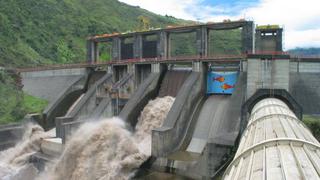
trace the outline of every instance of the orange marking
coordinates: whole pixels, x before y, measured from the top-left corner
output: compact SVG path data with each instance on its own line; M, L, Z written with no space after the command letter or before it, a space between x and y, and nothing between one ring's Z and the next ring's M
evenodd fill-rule
M234 88L234 85L230 85L225 83L220 87L225 90L229 89Z
M225 81L225 78L223 76L219 76L219 77L214 78L214 81L223 82Z

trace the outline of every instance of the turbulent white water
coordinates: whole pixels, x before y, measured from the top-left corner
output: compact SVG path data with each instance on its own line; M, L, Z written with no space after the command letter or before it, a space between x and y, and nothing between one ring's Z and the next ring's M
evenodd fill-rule
M57 180L65 179L72 180L87 180L91 179L110 180L129 179L140 166L151 154L151 130L161 125L168 113L175 99L171 97L163 97L150 101L141 113L134 133L129 132L125 127L125 123L120 118L114 118L108 119L98 122L85 124L76 131L72 136L61 157L50 172L43 175L46 179Z
M71 180L89 180L93 179L104 180L111 180L128 179L133 176L135 172L148 158L151 154L151 130L157 127L160 127L168 113L174 101L174 98L168 97L158 98L149 102L141 113L135 130L133 133L127 130L125 124L121 119L114 117L97 122L87 123L82 126L73 134L62 155L55 165L49 171L40 175L37 179L62 180L66 179ZM0 152L0 180L21 179L34 179L37 170L32 165L28 163L30 156L39 151L43 139L50 137L50 133L46 133L39 125L28 125L23 138L16 146L5 151Z
M22 140L13 147L7 150L0 152L0 179L10 179L16 176L18 172L29 167L26 166L31 155L39 151L40 149L41 142L44 138L48 138L50 136L49 135L45 133L43 129L38 125L28 124Z

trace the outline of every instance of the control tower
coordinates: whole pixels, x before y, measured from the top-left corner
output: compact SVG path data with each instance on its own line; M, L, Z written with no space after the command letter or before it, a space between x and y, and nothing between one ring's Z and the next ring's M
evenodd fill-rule
M266 52L280 52L283 50L282 47L282 36L283 28L282 28L278 25L265 25L261 26L257 26L256 28L255 39L256 40L255 47L256 52L258 52L258 53L263 51Z

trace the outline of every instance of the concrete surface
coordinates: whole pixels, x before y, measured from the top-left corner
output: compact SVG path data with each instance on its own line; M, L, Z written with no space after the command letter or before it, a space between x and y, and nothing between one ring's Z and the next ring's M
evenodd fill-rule
M40 146L41 152L48 155L53 156L59 157L61 154L63 150L62 138L49 138L47 139L43 139Z
M104 76L95 83L95 85L92 85L84 95L73 108L73 109L69 111L70 112L64 116L73 117L74 119L75 120L80 119L84 119L90 116L92 112L93 112L97 105L96 103L97 89L104 88L104 86L108 84L112 84L112 75L110 74L105 74Z
M288 91L289 91L289 71L290 67L289 63L289 59L261 60L263 59L248 59L247 70L248 75L247 78L247 98L251 97L257 90L258 89L284 89Z
M157 143L158 146L162 145L167 148L173 148L170 150L163 148L160 150L167 150L168 154L159 156L153 166L158 169L164 166L170 168L175 169L174 172L198 179L205 178L210 178L216 174L218 170L225 162L236 142L240 130L241 106L245 102L246 73L240 73L237 82L235 92L231 95L213 95L206 98L204 103L193 107L195 109L199 108L199 113L193 113L190 122L185 122L186 124L195 124L187 127L180 126L180 133L185 132L185 136L169 135L162 139L166 144L160 141L161 144L153 139L152 138L153 143ZM181 143L175 146L169 143L177 137L181 138L176 141ZM171 112L170 111L166 120L168 119Z
M294 98L302 107L304 115L305 114L320 114L320 73L301 73L291 72L290 75L290 88L289 92Z
M181 87L187 78L191 73L191 71L177 70L168 70L165 75L161 84L161 86L159 92L159 97L169 96L176 97Z
M84 95L72 108L69 113L63 116L55 118L56 127L56 131L57 137L61 138L64 144L68 135L69 136L73 130L75 130L81 124L86 121L91 119L96 116L100 116L104 113L110 112L111 105L110 98L101 96L102 99L106 98L110 101L104 102L106 101L100 100L98 102L98 95L103 95L98 92L107 91L106 86L112 84L112 74L105 74L102 78L97 81ZM108 107L99 107L99 105L102 101ZM99 108L99 112L95 112L97 107ZM108 114L109 118L113 114ZM105 110L109 108L109 111Z
M103 98L103 100L99 103L98 107L96 107L92 114L92 118L95 119L97 119L109 117L113 114L112 109L112 104L111 104L112 102L110 98Z
M163 157L175 151L180 145L182 137L184 137L190 124L192 120L192 113L194 112L194 108L203 94L204 94L204 83L205 85L204 77L202 72L192 72L186 80L180 90L162 126L162 127L152 130L152 155L158 157Z
M23 91L30 95L44 99L50 102L54 101L59 94L64 91L68 88L70 84L72 84L78 80L81 76L75 75L77 76L69 76L49 77L35 77L24 79L23 80Z
M46 77L69 76L80 76L86 74L86 69L84 68L72 68L68 69L60 69L42 70L37 71L23 72L21 74L22 78L42 77Z
M57 117L65 115L70 107L80 96L80 95L84 93L86 88L86 84L88 76L84 75L86 76L80 77L78 77L78 80L71 84L66 85L67 88L63 91L62 91L56 96L54 101L53 101L47 106L43 112L43 119L41 125L47 130L53 128L55 124L55 117Z
M86 70L84 69L62 69L60 70L47 70L43 71L25 72L21 73L22 78L23 90L27 93L34 96L48 100L50 102L54 101L59 94L67 89L70 85L71 84L75 83L79 78L86 74Z
M221 122L226 120L223 117L224 113L227 109L226 104L230 97L229 95L213 95L208 98L201 109L200 114L197 121L193 135L190 143L186 150L187 151L189 152L201 154L203 151L210 137L214 135L217 131L218 126Z
M160 86L161 79L162 77L160 73L151 73L147 79L143 82L133 94L120 113L119 116L121 118L132 125L132 129L136 125L138 116L150 99L155 98L158 94L158 93Z
M63 143L65 143L69 135L75 130L83 123L87 121L90 121L102 118L112 117L114 115L114 109L116 109L117 104L113 104L114 98L118 98L120 95L119 94L124 94L123 92L130 94L132 90L127 87L132 85L132 74L127 74L121 79L117 82L113 83L111 74L105 74L102 78L97 81L84 95L69 111L69 113L62 117L56 117L56 125L57 137L61 138ZM115 97L114 96L113 92L120 93Z

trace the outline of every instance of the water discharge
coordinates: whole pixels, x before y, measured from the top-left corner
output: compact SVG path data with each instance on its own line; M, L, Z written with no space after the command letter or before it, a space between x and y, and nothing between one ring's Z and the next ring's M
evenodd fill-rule
M30 156L39 151L41 143L44 138L49 138L50 136L46 133L44 131L39 125L29 124L27 126L23 137L22 140L13 147L7 150L0 152L0 179L13 179L13 178L18 176L18 173L30 167L27 167Z
M61 156L48 172L42 173L37 179L42 179L59 180L63 179L74 180L84 180L97 179L101 180L130 179L143 162L145 162L151 154L151 130L157 127L160 127L168 113L175 99L169 96L160 98L149 101L141 113L133 133L126 129L126 123L122 120L116 117L84 124L73 134L70 140L67 144L63 153ZM28 164L29 158L35 153L40 151L40 146L43 139L50 137L50 133L46 133L39 125L29 125L21 142L14 147L0 153L0 179L29 179L23 174L31 175L33 179L37 172L31 164Z
M167 96L168 97L159 98L150 101L142 111L134 132L131 132L126 129L126 124L120 119L115 117L110 119L106 119L99 122L89 123L83 125L73 134L62 155L54 166L51 171L42 176L52 180L59 180L63 179L74 180L86 180L90 179L109 180L130 179L143 162L146 161L151 154L151 130L157 127L161 126L171 107L174 101L174 98Z

